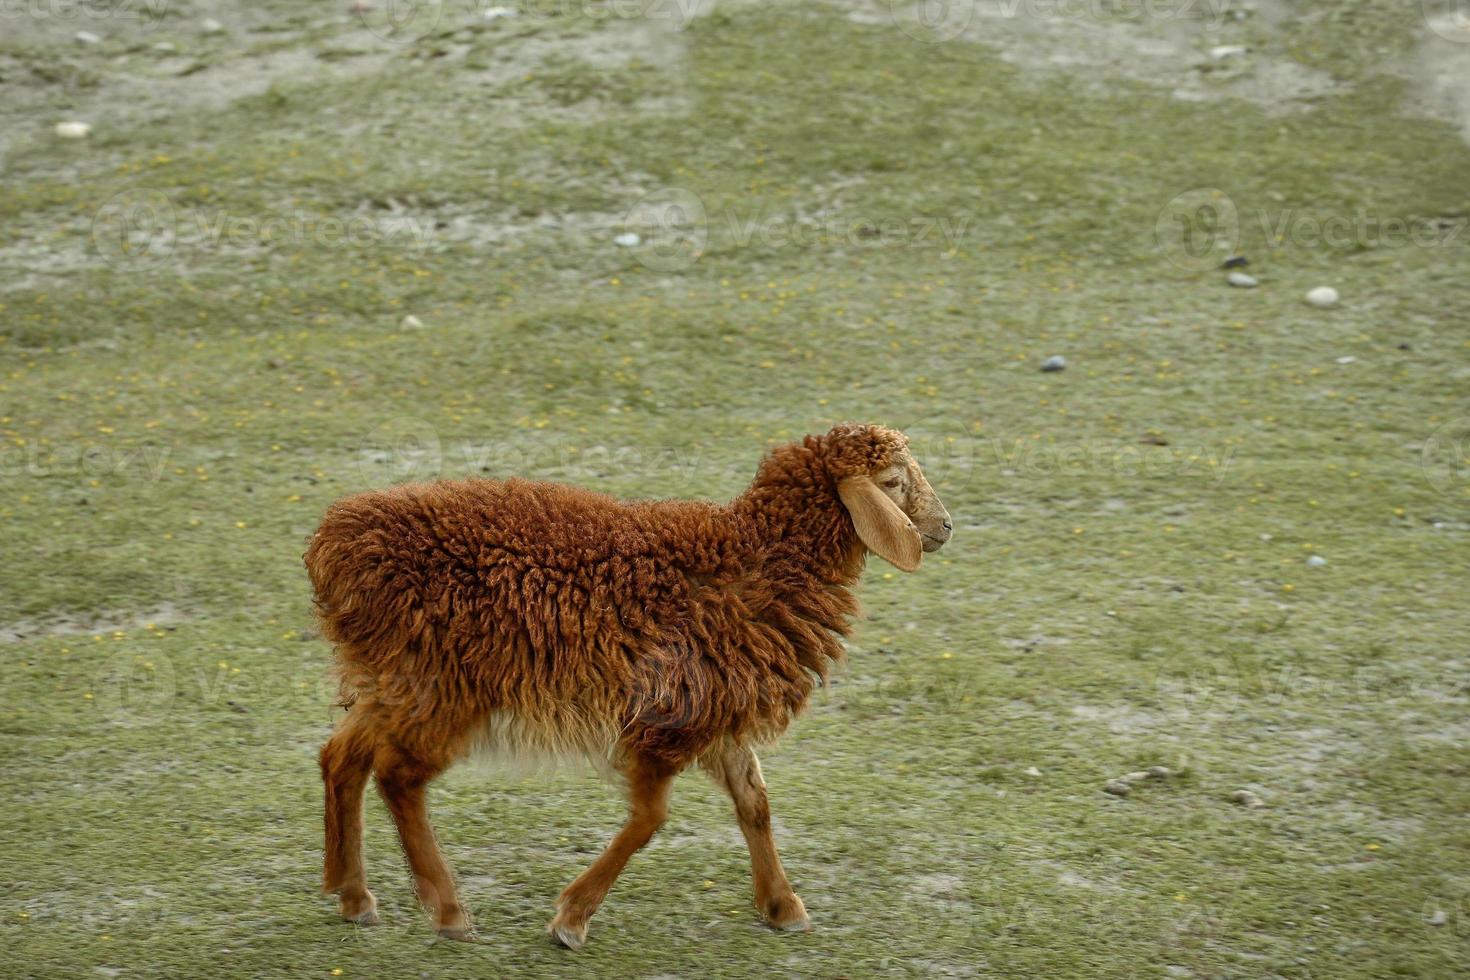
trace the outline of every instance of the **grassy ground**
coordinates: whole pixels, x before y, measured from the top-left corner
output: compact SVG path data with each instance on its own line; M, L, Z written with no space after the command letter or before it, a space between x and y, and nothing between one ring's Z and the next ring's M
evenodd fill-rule
M640 19L593 4L529 4L500 21L461 5L403 26L295 5L136 5L146 20L37 5L7 11L0 46L0 365L0 691L4 975L897 975L1445 977L1470 971L1470 735L1466 646L1470 154L1453 121L1421 115L1409 72L1423 24L1391 3L1300 3L1207 32L1153 21L1064 25L1186 40L1191 97L1122 70L1045 68L992 41L1017 24L987 21L940 42L887 5L721 6L686 22L671 3ZM765 446L851 417L907 427L958 525L955 542L912 578L874 562L861 591L869 611L845 672L766 762L783 854L817 927L809 936L771 935L750 907L747 862L726 803L702 777L681 780L670 825L620 880L579 955L553 948L541 933L555 897L620 823L617 794L577 771L529 777L465 766L436 786L436 824L486 943L437 943L413 900L385 812L369 800L368 867L388 924L368 931L340 923L318 892L320 799L314 754L332 722L327 647L314 636L300 553L318 515L338 495L403 479L485 473L567 479L621 494L727 497L739 491ZM1231 250L1248 255L1259 289L1230 289L1216 265ZM1175 772L1115 799L1105 782L1153 764ZM1275 75L1310 81L1288 105L1250 97ZM1344 294L1330 311L1302 302L1321 283ZM1242 64L1203 52L1238 40L1253 48ZM80 142L51 134L67 118L93 125Z

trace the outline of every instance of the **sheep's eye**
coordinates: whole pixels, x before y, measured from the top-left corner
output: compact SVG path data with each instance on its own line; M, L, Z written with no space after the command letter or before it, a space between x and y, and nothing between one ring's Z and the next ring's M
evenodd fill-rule
M900 477L896 477L883 482L883 487L890 489L895 489L899 487L902 481Z

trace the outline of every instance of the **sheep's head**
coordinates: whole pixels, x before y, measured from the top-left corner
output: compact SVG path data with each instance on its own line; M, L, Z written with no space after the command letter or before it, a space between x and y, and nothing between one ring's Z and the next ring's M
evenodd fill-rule
M906 437L900 432L879 426L845 424L834 427L826 437L827 465L860 539L868 549L904 571L917 570L923 554L939 550L952 536L951 517L924 476L908 448Z

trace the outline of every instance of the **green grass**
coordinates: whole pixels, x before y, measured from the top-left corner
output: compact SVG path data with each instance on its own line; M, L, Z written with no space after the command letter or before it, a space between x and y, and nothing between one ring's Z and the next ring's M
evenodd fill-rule
M1088 95L1066 76L1025 71L962 41L932 46L819 5L777 10L724 6L657 44L626 18L524 16L490 28L453 11L426 37L388 46L343 19L286 18L268 30L197 39L182 14L98 53L61 38L2 41L5 90L30 109L4 147L0 209L0 509L4 799L0 936L10 975L330 975L865 976L873 974L1427 976L1470 971L1470 825L1464 449L1470 230L1470 152L1451 127L1403 113L1403 83L1371 73L1306 112L1277 117L1243 101L1183 102L1136 82ZM380 803L368 802L368 870L388 924L370 931L342 924L319 894L320 798L314 754L333 721L327 647L314 635L300 554L319 514L339 495L409 477L515 474L576 482L624 495L730 497L743 487L764 447L852 417L906 427L958 526L955 541L912 578L872 563L850 665L765 762L783 856L817 926L809 936L771 935L750 907L747 859L726 803L701 776L681 779L670 824L628 868L577 955L550 947L542 932L555 897L620 823L617 794L577 771L530 777L465 766L436 785L435 822L486 944L432 942ZM321 49L322 77L290 72L240 96L155 116L106 93L154 69L154 39L175 39L201 87L252 53ZM1230 195L1259 290L1228 289L1220 272L1157 243L1154 226L1175 195L1209 186ZM703 255L673 268L611 241L642 192L693 195L706 213ZM1414 23L1366 2L1310 31L1310 16L1282 28L1306 64L1410 46ZM1435 246L1271 240L1273 228L1358 216L1448 224ZM180 237L166 253L122 253L105 232L117 194L166 203ZM1115 800L1103 783L1152 764L1177 771ZM87 142L54 140L50 125L75 114L95 125ZM1344 292L1337 310L1307 307L1304 292L1326 282ZM370 230L356 245L331 238L332 221ZM1253 812L1229 800L1244 787L1270 804ZM1071 362L1061 375L1036 371L1055 352Z

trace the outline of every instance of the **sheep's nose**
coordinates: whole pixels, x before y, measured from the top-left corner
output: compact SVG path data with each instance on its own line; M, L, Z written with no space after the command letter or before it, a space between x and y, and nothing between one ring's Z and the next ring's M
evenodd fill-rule
M952 532L953 528L952 522L947 519L943 523L944 530L948 532Z

